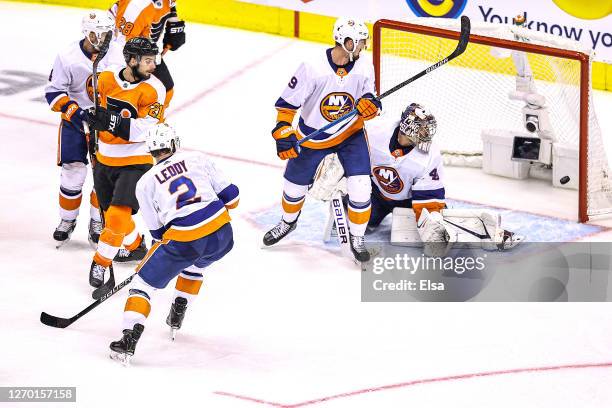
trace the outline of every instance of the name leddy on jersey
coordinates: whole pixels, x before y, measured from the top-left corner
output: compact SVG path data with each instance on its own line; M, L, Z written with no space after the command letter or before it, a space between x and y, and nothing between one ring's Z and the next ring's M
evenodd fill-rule
M160 184L164 183L173 177L180 174L184 173L188 171L184 160L177 163L171 164L163 169L157 174L155 174L155 177Z
M402 191L404 187L404 184L401 179L396 169L391 167L383 166L378 166L373 169L373 173L378 181L380 186L387 192L391 194L396 194Z
M352 95L345 92L334 92L327 95L321 100L320 109L321 114L327 121L331 122L345 115L354 109L355 101Z

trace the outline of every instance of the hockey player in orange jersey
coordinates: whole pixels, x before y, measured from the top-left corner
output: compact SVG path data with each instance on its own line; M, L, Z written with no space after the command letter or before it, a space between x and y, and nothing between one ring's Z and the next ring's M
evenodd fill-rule
M146 250L142 236L138 234L132 216L139 208L135 193L136 184L142 175L152 166L153 160L146 147L145 140L146 132L153 126L163 121L164 110L163 103L166 97L165 86L151 73L156 69L155 61L158 54L158 47L147 38L137 37L127 41L123 51L127 67L102 72L99 77L98 87L100 99L100 106L90 120L90 129L98 131L98 149L96 155L97 163L94 169L94 181L99 203L105 214L105 227L101 233L97 249L90 270L89 282L92 286L98 287L103 283L105 270L116 256L122 245L130 252L124 259L129 260L138 260L144 257Z
M147 37L157 44L162 40L164 50L170 50L175 51L185 43L185 22L178 19L175 0L118 0L109 10L115 16L118 40L123 43L135 37ZM167 89L167 99L165 104L167 108L173 93L174 83L164 60L162 59L153 74L160 79Z

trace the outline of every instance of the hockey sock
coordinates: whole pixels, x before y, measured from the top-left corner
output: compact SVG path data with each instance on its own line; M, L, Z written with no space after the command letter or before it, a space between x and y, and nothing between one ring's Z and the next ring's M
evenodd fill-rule
M94 220L94 221L101 222L99 207L99 205L96 193L92 190L91 194L90 195L90 218Z
M62 164L60 180L59 203L60 215L61 219L69 220L73 220L77 218L79 212L79 208L82 200L82 187L84 183L87 171L84 163L76 162L74 163Z
M368 176L362 175L348 177L347 184L349 198L348 203L348 221L351 234L355 236L363 236L369 220L371 212L371 203L370 199L371 191L371 183Z
M193 301L198 294L201 288L203 279L203 275L200 273L191 272L187 271L182 271L179 275L176 282L175 289L174 298L180 297L187 298L188 304Z
M126 234L134 229L134 223L131 217L131 208L126 206L117 206L111 205L105 214L105 226L100 236L96 253L94 257L94 261L99 264L105 266L109 266L117 253L124 240Z
M305 196L309 186L297 185L285 179L285 182L282 200L283 216L283 221L290 223L296 220L305 201Z
M146 283L139 275L136 275L133 280L129 291L129 295L126 301L123 317L123 329L132 329L135 323L144 324L151 310L150 295L157 289Z

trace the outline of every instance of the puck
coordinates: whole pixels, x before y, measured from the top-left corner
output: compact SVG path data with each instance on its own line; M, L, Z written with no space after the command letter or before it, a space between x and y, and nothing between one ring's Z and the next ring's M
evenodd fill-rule
M569 176L565 176L563 177L559 180L562 185L566 184L570 181L570 177Z

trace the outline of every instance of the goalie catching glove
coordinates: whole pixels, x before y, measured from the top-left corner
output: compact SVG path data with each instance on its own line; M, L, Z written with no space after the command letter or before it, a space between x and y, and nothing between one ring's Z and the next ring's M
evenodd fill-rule
M275 139L278 157L283 160L295 158L298 156L298 142L295 130L290 123L281 120L272 131L272 135Z

